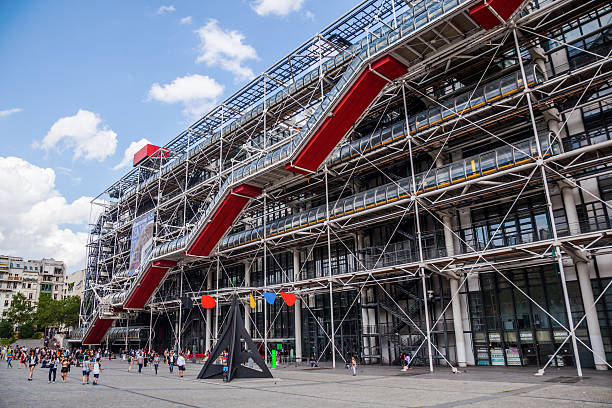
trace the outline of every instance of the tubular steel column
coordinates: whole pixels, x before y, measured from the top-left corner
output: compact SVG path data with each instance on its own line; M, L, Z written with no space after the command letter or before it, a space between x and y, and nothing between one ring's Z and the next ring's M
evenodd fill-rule
M182 350L181 345L182 319L182 304L183 290L183 286L184 268L181 268L180 279L180 288L179 303L178 336L178 348L179 354Z
M330 306L330 311L331 333L331 340L332 362L332 367L336 369L336 364L335 341L335 333L334 322L333 299L333 290L332 281L330 278L329 284Z
M301 308L301 299L298 298L294 305L294 322L295 354L296 362L302 362L302 331ZM294 281L298 281L300 272L300 254L298 249L293 249L293 259Z
M431 336L428 307L424 265L420 223L419 216L418 201L416 196L417 192L416 180L414 168L414 163L412 147L412 138L408 128L408 134L407 138L408 142L412 182L413 194L411 198L414 202L415 215L419 253L419 260L420 264L419 269L422 281L423 295L423 302L426 324L426 337L428 345L429 368L430 372L433 372L433 363L431 341ZM403 105L404 103L406 125L409 126L405 91L405 87L403 84L402 87Z
M152 348L152 327L153 313L153 309L151 306L150 311L150 315L149 330L148 349L151 350Z
M525 71L519 43L515 27L514 26L513 31L514 42L521 71L522 78L524 85L524 94L527 100L533 132L535 139L538 157L536 163L540 168L544 189L551 229L553 235L555 256L557 258L557 262L562 283L563 294L570 331L571 330L573 351L578 376L582 378L582 370L577 345L575 330L568 293L566 279L561 255L560 254L561 246L558 240L558 236L556 226L554 220L554 215L550 196L550 192L545 170L540 142L531 97L529 85Z
M217 343L219 330L218 323L219 323L218 319L219 317L219 298L218 296L219 292L219 288L220 266L220 258L218 254L217 256L216 275L215 282L216 280L216 293L217 297L215 307L215 327L214 338L215 344Z
M244 262L245 273L244 278L244 287L251 287L251 277L250 264L248 260ZM251 327L250 310L250 306L244 306L245 314L244 322L245 324L245 328L250 337L251 335Z
M595 364L596 370L608 370L605 360L601 357L605 356L605 350L602 339L600 326L596 308L593 306L595 302L590 277L589 267L587 262L578 260L574 260L575 266L585 310L587 327ZM576 235L580 234L579 218L577 213L573 191L573 187L566 183L560 183L563 201L566 211L569 228L572 235Z
M212 309L208 308L210 309L206 309L206 324L205 343L206 351L211 351L212 347L211 340L212 328L213 330L212 323ZM212 288L212 273L209 268L207 275L207 289L209 292Z
M263 259L263 275L264 279L263 286L265 289L267 286L267 242L265 230L266 230L266 215L267 197L267 193L265 190L263 193ZM268 347L267 343L268 333L267 328L268 324L267 323L268 319L267 312L267 300L264 300L263 305L264 303L264 353L266 365L268 362Z
M459 279L449 278L449 284L450 288L453 319L453 325L455 337L456 354L457 364L461 367L467 367L464 335L463 324L461 312L459 289ZM455 255L454 246L454 236L452 232L451 216L442 213L441 217L444 227L445 244L446 248L447 256L451 257Z
M336 367L335 344L335 334L333 314L333 293L331 277L332 276L331 257L331 252L330 221L329 200L328 177L328 170L327 165L324 170L325 189L326 201L326 214L327 240L328 264L328 276L330 277L329 284L330 307L331 337L332 365L334 369Z

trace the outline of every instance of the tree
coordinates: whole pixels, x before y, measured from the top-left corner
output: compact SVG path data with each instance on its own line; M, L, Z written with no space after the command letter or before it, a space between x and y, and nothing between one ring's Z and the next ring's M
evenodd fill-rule
M81 299L77 296L73 296L63 299L61 302L61 322L67 327L77 327L79 323L79 318Z
M30 304L23 294L19 293L13 296L11 304L5 315L7 320L14 325L20 326L32 322L34 315L34 307L30 305Z
M13 325L7 320L3 320L1 321L0 322L0 338L9 338L13 336Z
M31 322L27 322L19 327L19 337L23 339L32 338L35 332L34 326Z
M43 330L48 327L56 325L60 323L62 319L63 310L60 301L55 300L48 294L41 293L37 306L35 317L34 321L39 330Z

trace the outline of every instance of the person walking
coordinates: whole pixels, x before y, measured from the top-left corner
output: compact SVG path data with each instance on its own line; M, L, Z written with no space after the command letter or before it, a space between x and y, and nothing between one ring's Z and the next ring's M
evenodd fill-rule
M173 372L174 364L174 355L173 353L169 353L168 360L170 374L171 373Z
M177 360L177 364L179 372L179 378L182 378L183 376L183 372L185 371L185 367L186 361L183 355L183 353L182 353L178 356Z
M100 360L94 358L92 361L92 372L94 377L92 385L98 385L99 379L99 377L102 372L102 366Z
M35 353L35 350L32 349L28 358L27 359L27 364L29 368L29 374L28 381L32 381L33 374L35 366L38 364L38 357Z
M51 382L55 383L56 379L57 368L60 363L59 358L53 353L51 353L49 360L49 365L48 382L51 383Z
M83 359L82 368L82 384L85 385L86 383L89 384L89 379L91 368L91 366L89 358L86 354Z
M131 368L132 368L133 361L131 353L129 353L127 357L128 365L128 372L131 372Z
M143 362L144 360L143 356L141 352L139 352L137 356L138 370L139 373L142 373Z
M12 368L12 362L14 354L14 352L12 348L9 348L7 354L7 368Z
M61 367L62 365L61 372L62 382L66 383L67 375L70 369L70 362L68 358L64 356L61 361Z
M158 368L160 360L159 356L156 352L153 360L154 366L155 374L156 376L158 372Z
M357 366L357 362L355 357L353 356L351 360L351 365L353 374L351 375L356 376Z

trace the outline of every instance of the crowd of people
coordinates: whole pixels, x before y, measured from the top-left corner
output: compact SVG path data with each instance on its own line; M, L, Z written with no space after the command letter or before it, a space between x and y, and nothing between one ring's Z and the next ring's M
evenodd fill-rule
M102 358L112 358L112 354L107 350L103 352L101 349L64 348L58 347L29 347L17 345L13 346L3 346L0 350L0 360L7 360L7 368L14 368L13 364L18 365L17 369L26 368L28 373L27 381L32 381L36 367L40 365L40 369L48 369L48 383L56 383L58 367L60 370L60 375L63 383L65 383L71 368L73 366L82 368L82 385L89 384L90 377L93 373L92 385L97 385L102 371Z
M32 381L37 367L48 370L48 383L55 383L59 368L61 379L65 384L72 367L82 369L82 385L90 384L90 376L93 375L91 385L98 385L102 369L102 361L106 359L110 360L116 357L110 350L75 348L64 348L56 346L30 347L17 345L13 346L3 346L0 350L0 360L6 360L6 368L27 369L27 381ZM167 364L170 373L174 373L174 368L177 368L179 378L182 378L186 367L186 363L192 356L191 351L178 352L166 349L161 355L154 350L133 349L129 350L122 350L119 358L127 363L127 371L131 372L134 364L138 365L138 373L142 373L148 366L157 376L160 363Z
M185 370L186 361L192 357L191 353L188 349L183 352L170 351L166 348L161 356L158 352L152 350L136 349L121 350L121 359L127 362L128 366L127 371L130 373L135 362L138 366L138 373L142 373L143 368L147 368L148 364L152 366L151 368L157 376L161 359L163 357L163 364L167 364L170 373L174 373L174 368L176 365L180 377L182 377Z

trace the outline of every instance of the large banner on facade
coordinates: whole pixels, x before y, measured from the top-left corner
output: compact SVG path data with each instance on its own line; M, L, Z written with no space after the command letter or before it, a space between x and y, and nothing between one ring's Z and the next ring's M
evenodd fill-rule
M152 249L154 225L154 212L150 212L150 213L135 220L132 227L130 257L130 262L128 276L132 276L146 259Z

